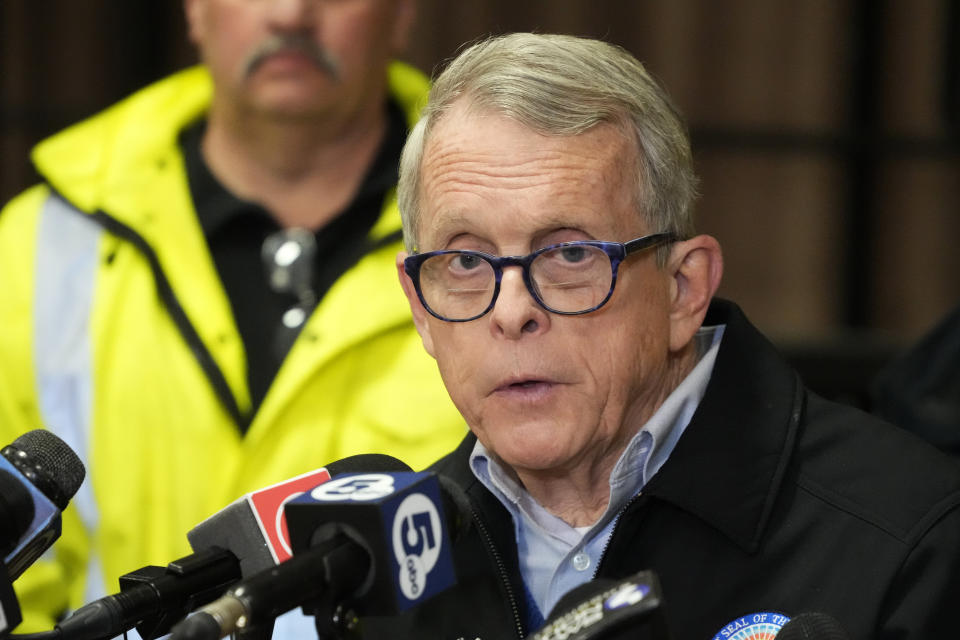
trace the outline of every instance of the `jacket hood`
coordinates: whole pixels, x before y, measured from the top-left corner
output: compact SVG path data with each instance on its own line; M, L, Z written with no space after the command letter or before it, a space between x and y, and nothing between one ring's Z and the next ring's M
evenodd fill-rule
M99 113L43 141L35 147L31 157L38 171L54 189L79 208L89 212L99 209L111 210L109 203L112 194L128 191L138 175L151 170L160 159L157 151L176 148L177 137L182 129L203 114L211 102L212 82L206 69L198 66L177 73L153 84Z

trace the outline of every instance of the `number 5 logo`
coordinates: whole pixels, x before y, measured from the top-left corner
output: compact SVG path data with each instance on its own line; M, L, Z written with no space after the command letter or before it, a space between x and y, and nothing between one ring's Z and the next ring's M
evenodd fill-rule
M441 537L441 523L439 513L433 502L423 494L412 494L402 501L396 513L392 528L392 544L394 553L399 566L399 582L401 590L408 599L415 600L423 593L429 572L433 569L439 557Z
M400 533L401 541L405 555L423 556L424 546L429 550L433 550L436 545L431 512L420 512L402 519Z

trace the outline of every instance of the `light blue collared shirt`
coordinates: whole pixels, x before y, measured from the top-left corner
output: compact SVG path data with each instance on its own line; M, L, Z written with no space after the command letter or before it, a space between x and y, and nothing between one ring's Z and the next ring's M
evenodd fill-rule
M592 578L615 525L617 515L666 461L696 410L704 394L712 372L725 325L700 328L695 337L699 359L694 368L669 396L627 446L609 476L610 498L605 513L591 526L573 527L547 511L528 494L513 472L506 468L478 441L470 457L471 471L501 502L511 514L514 521L521 575L530 594L545 618L565 593Z

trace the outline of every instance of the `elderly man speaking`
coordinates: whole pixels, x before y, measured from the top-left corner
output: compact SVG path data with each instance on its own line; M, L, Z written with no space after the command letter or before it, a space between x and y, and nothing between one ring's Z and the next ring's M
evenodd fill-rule
M960 467L919 440L853 409L813 395L734 304L713 298L723 271L718 241L694 232L691 214L696 184L685 126L664 92L629 53L603 42L563 36L517 34L485 40L463 51L437 79L426 110L403 150L399 195L407 247L396 264L425 348L436 360L447 390L472 431L459 448L433 467L465 488L475 524L454 546L459 585L389 626L385 636L448 639L520 638L536 629L564 593L593 578L620 578L647 568L659 574L672 636L680 640L750 637L750 625L759 620L776 627L802 612L822 612L834 617L852 638L933 638L952 630L960 589ZM378 635L371 619L366 635Z

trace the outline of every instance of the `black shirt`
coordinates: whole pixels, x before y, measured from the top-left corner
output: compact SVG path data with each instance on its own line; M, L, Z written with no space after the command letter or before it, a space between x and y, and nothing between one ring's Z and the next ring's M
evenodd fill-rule
M228 297L247 356L247 376L253 412L259 407L302 325L291 329L283 324L284 314L295 306L305 306L308 313L338 278L373 246L367 235L380 216L386 193L396 185L398 162L407 131L404 115L396 105L389 103L387 131L373 162L349 205L325 226L313 233L316 249L311 278L312 300L307 302L292 293L274 290L269 281L269 269L262 254L265 240L283 230L264 205L239 198L225 188L210 171L201 152L201 142L207 121L202 120L185 130L180 139L192 199L217 270Z

